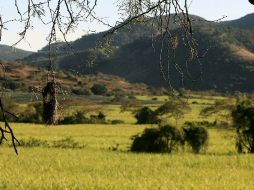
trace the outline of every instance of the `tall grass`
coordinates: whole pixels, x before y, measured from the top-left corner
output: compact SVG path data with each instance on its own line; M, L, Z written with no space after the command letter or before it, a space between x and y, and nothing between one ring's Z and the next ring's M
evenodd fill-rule
M106 125L84 125L62 126L54 126L46 129L43 125L13 124L15 133L19 139L27 140L31 137L49 143L70 137L82 146L82 148L68 148L39 146L35 147L19 147L19 156L16 156L14 152L10 147L3 145L0 148L0 189L5 189L34 190L43 189L48 190L67 189L84 190L82 189L129 190L180 189L186 190L193 189L252 189L254 184L254 157L251 155L238 155L235 150L234 145L234 131L223 129L209 129L210 141L206 154L195 155L187 151L171 154L138 154L129 152L128 148L131 142L130 137L140 132L146 127L152 127L149 125L140 126L134 125L120 125L116 126ZM113 150L112 147L118 147Z

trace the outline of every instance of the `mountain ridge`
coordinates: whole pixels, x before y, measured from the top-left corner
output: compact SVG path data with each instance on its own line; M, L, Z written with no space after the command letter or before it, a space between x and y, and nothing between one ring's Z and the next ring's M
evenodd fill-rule
M209 50L206 56L202 58L202 62L204 73L203 80L196 85L192 85L188 80L184 81L188 85L181 85L181 79L173 68L171 80L176 88L184 87L196 90L207 90L212 89L224 92L231 91L244 91L249 92L254 90L249 84L254 82L253 74L254 62L253 64L254 41L254 35L252 31L254 27L254 23L246 22L252 19L254 13L233 21L215 22L209 22L202 18L193 16L193 20L198 22L193 24L194 35L200 45L199 49L202 51L208 48ZM123 77L132 82L142 82L156 87L167 86L161 75L159 65L159 55L153 53L152 43L152 39L149 34L153 30L145 23L138 23L133 25L134 29L121 29L113 40L111 47L96 47L96 42L99 36L102 36L106 32L85 36L73 42L77 50L75 54L60 53L54 61L56 68L86 74L99 72L116 75ZM23 61L29 64L40 66L47 65L48 60L44 55L46 51L26 57ZM188 52L181 44L176 57L176 62L183 64L185 62L183 54L188 55ZM181 39L179 28L173 27L172 32ZM192 67L193 72L196 76L200 68ZM237 23L247 23L244 28L238 27ZM155 46L159 47L156 41Z
M22 59L34 53L35 52L32 52L20 49L6 45L4 45L0 44L0 60L4 60L11 61L18 59Z

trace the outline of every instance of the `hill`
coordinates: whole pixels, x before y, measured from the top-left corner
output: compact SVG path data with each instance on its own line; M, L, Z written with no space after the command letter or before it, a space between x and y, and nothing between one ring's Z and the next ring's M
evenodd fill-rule
M172 21L172 34L179 39L179 45L176 52L176 60L172 59L173 54L168 54L166 47L162 53L164 64L166 64L166 57L169 56L170 64L170 80L172 85L177 88L183 87L194 90L214 90L222 92L232 92L237 91L250 92L254 90L254 86L249 85L254 82L253 72L254 66L254 35L252 31L253 24L251 22L253 13L237 20L217 23L208 22L201 18L196 16L192 16L194 33L194 37L197 43L200 54L201 56L208 49L207 54L202 58L200 63L196 61L188 64L190 68L186 69L186 60L188 60L189 51L185 47L181 35L181 31L174 21ZM127 28L123 28L118 31L116 35L112 37L112 43L102 46L96 47L98 40L107 32L85 36L71 43L75 49L74 53L70 51L66 51L61 47L53 61L59 70L73 71L85 74L97 73L98 72L120 76L132 82L142 82L157 87L168 86L161 76L160 55L160 36L158 35L151 39L151 32L156 33L155 29L151 27L151 23L148 18L145 23L136 23ZM47 46L43 50L24 59L26 63L43 67L47 66ZM202 79L197 82L192 82L193 78L198 78L202 71ZM181 72L176 66L181 66ZM192 76L188 76L190 71Z
M122 94L131 95L137 95L148 94L151 92L145 84L132 84L123 79L119 77L100 73L96 75L86 75L86 76L69 72L59 71L56 75L56 81L60 88L60 94L90 95L91 94L90 88L95 84L101 84L105 85L108 91L108 95L120 90ZM10 61L0 61L3 66L4 64L5 72L1 71L0 81L0 85L8 91L35 92L35 93L40 92L47 82L47 76L48 72L44 69L22 64L16 62Z
M22 59L30 55L35 52L31 52L23 50L9 46L5 45L0 45L0 60L11 60Z
M249 14L239 19L230 21L222 22L221 24L226 26L233 27L237 28L242 29L254 30L254 22L253 24L254 17L254 13L250 14Z

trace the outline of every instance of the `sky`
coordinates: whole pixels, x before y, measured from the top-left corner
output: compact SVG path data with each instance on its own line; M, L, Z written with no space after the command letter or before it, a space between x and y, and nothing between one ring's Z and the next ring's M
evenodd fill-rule
M199 16L211 21L219 19L225 16L227 17L223 21L237 19L251 13L254 13L254 6L249 3L248 0L189 0L190 4L189 13ZM31 51L36 51L44 47L47 43L46 39L49 33L49 27L42 25L38 20L34 20L32 24L33 28L29 30L25 39L15 47ZM119 20L119 15L116 6L116 0L98 0L98 5L96 9L96 12L99 17L102 17L107 20L110 24L114 25L115 22ZM98 23L81 23L73 32L68 35L68 40L72 41L86 34L90 31L94 31L99 32L107 29L107 27L102 25ZM13 45L19 38L18 33L22 30L22 26L17 23L11 23L6 26L6 30L3 31L2 40L0 44ZM15 7L14 0L0 0L0 14L3 20L7 20L12 19L17 17L17 12ZM21 3L25 0L18 0ZM22 5L20 3L21 9Z

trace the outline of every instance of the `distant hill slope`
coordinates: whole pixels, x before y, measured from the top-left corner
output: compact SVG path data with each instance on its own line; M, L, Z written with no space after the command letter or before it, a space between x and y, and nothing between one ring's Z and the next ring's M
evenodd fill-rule
M185 80L183 82L178 70L173 65L171 61L170 74L170 78L173 86L177 88L183 87L195 90L213 90L225 92L241 91L248 92L254 91L254 74L254 34L252 30L254 25L251 21L253 17L253 13L237 20L217 23L208 22L201 18L196 16L190 17L193 21L194 36L198 43L201 54L207 49L209 49L205 57L201 59L201 64L191 63L190 70L194 78L198 77L201 69L203 73L201 82L192 82L187 73L186 69L183 70ZM132 82L143 82L150 85L159 87L163 86L167 86L161 75L159 50L160 50L159 36L154 36L153 41L154 50L152 43L151 33L154 29L148 19L145 23L137 23L131 26L131 29L122 28L113 38L111 47L103 47L95 48L97 42L104 33L93 34L81 38L71 43L76 51L74 54L70 52L68 53L60 48L58 55L54 60L56 67L60 69L82 73L86 74L99 72L109 74L117 75L126 79ZM24 62L30 64L45 67L48 62L46 54L47 46L40 52L24 58ZM189 53L180 39L178 48L176 52L176 63L185 68L186 56ZM172 32L182 40L181 31L176 24L172 21ZM164 52L162 57L166 58L166 52Z
M97 75L86 75L86 76L69 72L60 71L56 73L56 81L61 88L60 94L65 92L68 94L73 93L79 95L88 95L93 84L104 84L107 88L109 93L112 93L113 90L119 91L119 89L127 94L134 94L138 95L145 94L149 94L150 92L147 85L143 84L132 84L125 80L121 78L116 76L98 73ZM4 65L5 73L1 70L0 82L0 86L1 86L8 90L19 91L28 92L26 91L35 92L40 91L46 85L47 81L47 76L48 72L44 69L22 64L12 61L0 61L1 64Z
M220 24L232 27L235 27L240 29L244 29L253 30L254 32L254 13L250 14L249 14L239 19L230 21L223 22Z
M11 60L22 59L30 55L35 52L31 52L23 50L9 46L5 45L0 45L0 60Z

